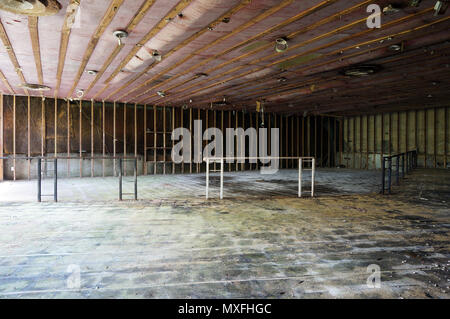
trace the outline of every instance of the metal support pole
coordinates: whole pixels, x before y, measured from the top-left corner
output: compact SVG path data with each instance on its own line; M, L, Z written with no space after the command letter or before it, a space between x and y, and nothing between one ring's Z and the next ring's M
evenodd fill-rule
M400 165L399 160L400 160L399 156L396 156L396 184L398 187L399 183L399 179L400 173L399 175L400 169Z
M409 171L409 154L407 151L405 154L405 169L407 175Z
M207 158L206 161L206 199L210 198L209 197L209 158Z
M402 173L401 177L404 178L405 172L405 162L404 164L405 158L403 153L401 156L401 165Z
M298 165L298 197L301 198L302 196L302 160L300 157Z
M38 158L37 165L37 198L38 202L41 202L41 166L42 168L41 162L41 158Z
M312 160L312 167L311 184L311 197L314 197L315 175L316 160L314 157Z
M223 199L223 183L224 167L224 159L221 159L221 164L220 181L220 199Z
M119 201L122 201L122 160L120 157L119 162Z
M385 195L385 158L382 157L381 164L382 162L382 179L381 190L381 194Z
M388 158L388 194L391 194L391 186L392 170L392 159L390 158Z
M137 200L137 158L135 158L134 161L134 199Z
M58 201L57 197L58 199L57 192L57 160L55 157L54 162L54 201L56 202Z

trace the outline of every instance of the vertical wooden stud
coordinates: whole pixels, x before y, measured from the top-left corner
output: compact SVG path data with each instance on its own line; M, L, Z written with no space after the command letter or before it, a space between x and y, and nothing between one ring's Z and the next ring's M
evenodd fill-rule
M67 100L67 158L68 156L67 165L67 176L70 177L70 152L71 148L70 143L70 126L71 128L70 121L70 102L71 101Z
M16 178L16 97L17 96L13 95L13 179L15 182Z
M191 107L189 110L189 131L192 132L192 123L193 117L192 119L193 111ZM192 162L192 153L191 151L189 165L189 171L191 175L193 171ZM191 135L191 146L192 144L192 133Z
M153 150L153 154L154 160L153 158L154 166L154 174L157 174L157 108L155 104L153 107L154 116L153 118L154 120L153 127L154 139Z
M103 157L102 162L102 176L105 177L105 161L104 157L106 156L106 152L105 129L105 102L103 99L102 104L102 153Z
M91 103L91 119L90 123L91 137L91 177L94 177L94 136L94 101L92 98Z
M27 162L28 162L28 180L30 180L31 176L31 158L30 160L31 154L31 113L30 106L31 102L30 99L31 99L29 95L27 97L27 155L29 158Z
M180 127L183 128L184 128L184 110L182 106L180 109ZM181 163L181 173L184 174L185 165L184 158L184 156ZM183 138L182 142L183 148L184 146L184 140Z
M340 154L339 159L339 167L342 165L343 161L343 148L344 138L343 140L344 132L344 125L345 119L343 119L339 121L340 126L339 135L339 150Z
M171 109L172 121L171 120L172 133L175 129L175 109L173 106ZM176 170L175 164L172 159L172 174L175 174L175 170ZM174 142L172 139L172 150L174 147Z
M123 142L124 140L123 147L123 156L127 156L127 114L127 107L126 103L124 103L123 128ZM125 159L123 162L123 175L125 176L127 175L126 171L127 167L127 162Z
M137 103L135 103L134 108L134 156L137 157L138 153L138 147L137 122Z
M82 102L80 99L79 104L79 173L80 179L82 176Z
M201 120L201 110L199 109L197 109L197 119L200 120ZM196 172L199 173L200 171L200 163L197 163L196 166ZM200 134L203 134L203 132L200 132Z
M228 128L231 128L232 126L232 119L231 115L232 111L228 111ZM232 167L231 163L228 163L228 168L230 173L231 171L231 167Z
M55 157L57 157L58 149L58 127L57 123L58 115L58 101L56 97L54 99L54 151Z
M116 101L114 101L113 104L113 153L114 161L113 159L114 172L114 176L117 176L116 159L115 160L116 154L116 146L117 142L116 129Z
M0 157L4 157L4 118L3 107L4 109L3 103L4 99L3 98L3 93L0 93ZM0 158L0 181L4 180L4 160Z
M242 113L242 128L245 132L245 114L243 110ZM245 156L245 147L243 142L241 146L241 150L242 156L246 157ZM245 159L242 164L241 162L241 171L244 171L245 169Z
M163 149L163 173L165 176L166 172L166 106L163 106Z
M143 164L143 174L146 175L148 174L147 167L147 124L147 106L148 105L144 104L143 108L144 116L143 122L144 120L143 129L143 134L144 145L143 149L144 153Z

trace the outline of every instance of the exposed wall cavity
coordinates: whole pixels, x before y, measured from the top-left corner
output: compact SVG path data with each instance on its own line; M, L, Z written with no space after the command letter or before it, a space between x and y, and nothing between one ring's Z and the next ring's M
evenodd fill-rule
M342 162L346 167L366 169L381 168L381 156L414 150L418 150L418 166L426 168L446 168L450 167L448 160L448 152L450 145L448 125L450 120L449 107L431 108L416 110L349 117L344 119L343 133L344 137L344 147L342 155Z
M32 178L36 177L36 160L30 161L18 158L27 156L72 157L72 160L60 159L58 166L59 177L81 177L118 175L117 163L112 160L90 159L85 157L118 156L135 156L139 157L138 174L158 174L197 173L205 170L205 165L194 163L174 164L171 158L171 151L174 143L171 139L171 133L174 128L184 127L193 131L193 122L201 119L203 131L212 127L220 128L224 132L229 128L241 127L245 129L252 127L260 127L262 123L262 114L253 112L213 109L158 107L119 103L107 103L87 101L70 101L21 96L5 96L2 99L3 110L2 114L4 127L1 131L4 137L0 142L0 148L6 155L17 159L0 160L1 178L13 180ZM339 157L334 155L342 149L342 120L333 117L285 115L264 113L264 128L280 128L280 157L316 156L318 166L329 167L340 165ZM257 169L255 164L226 164L226 171ZM280 162L281 168L296 168L298 163L294 160L284 160ZM124 165L125 174L132 174L133 167L127 161ZM43 168L51 171L51 163ZM246 156L249 155L247 138ZM204 141L203 146L210 142Z

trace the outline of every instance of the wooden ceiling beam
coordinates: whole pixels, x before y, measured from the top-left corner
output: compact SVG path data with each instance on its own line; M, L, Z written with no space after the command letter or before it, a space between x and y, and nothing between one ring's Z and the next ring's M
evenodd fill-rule
M3 43L8 54L11 62L13 65L22 85L26 83L25 77L24 77L21 66L20 66L13 48L6 31L0 19L0 38ZM23 89L26 95L28 95L28 90L24 88Z
M383 64L384 68L388 64L396 62L396 64L392 67L388 67L390 72L396 72L402 67L411 63L421 63L422 60L417 60L418 56L424 55L423 46L407 53L413 52L413 54L406 54L391 53L388 60L382 60L387 58L385 56L384 58L370 61L372 63ZM278 87L272 85L267 88L261 89L254 89L250 90L246 89L245 92L242 92L243 100L252 96L257 96L259 99L268 97L263 94L268 91L272 92L277 89L287 90L293 86L299 86L298 83L289 84L285 85L281 85ZM328 78L324 77L324 73L328 73L335 70L330 70L316 75L316 79L309 79L305 84L305 80L302 80L300 85L318 84L318 81L331 81L337 78L336 77ZM377 80L369 82L365 81L363 86L372 85L377 85ZM231 89L236 95L242 88L235 87L231 87L227 90ZM429 55L423 58L424 63L429 60ZM433 57L436 59L439 55L438 53L434 53ZM448 46L445 45L439 49L445 50ZM317 76L321 76L320 80L317 79ZM226 90L221 90L222 94ZM443 53L442 56L443 56L448 53ZM395 54L395 58L391 56ZM413 62L409 60L414 59ZM388 46L384 46L383 49ZM382 74L386 76L386 73ZM266 82L261 84L264 85Z
M80 3L81 0L71 0L67 8L61 32L59 51L58 60L58 64L56 78L57 81L54 93L55 98L58 97L60 87L65 63L68 45L69 40L72 26L73 26Z
M360 8L371 1L366 1L364 2L341 11L331 16L314 23L292 33L287 36L288 39L292 39L300 35L317 28L325 24L333 21L337 19L341 19L343 15L348 14ZM226 54L240 47L245 44L252 42L250 41L245 41L208 59L206 59L177 75L148 89L142 93L136 96L136 98L146 94L152 90L180 76L184 75L208 62ZM274 46L272 42L262 46L237 57L231 59L205 71L205 73L209 74L230 64L241 60L245 58L263 51ZM295 21L314 13L330 4L325 1L316 6L309 9L295 16ZM186 90L198 84L194 84L182 90ZM352 24L347 24L344 28L350 28ZM180 86L178 85L174 85L166 90ZM157 96L155 92L148 98ZM179 84L181 85L192 80L191 79ZM205 83L211 81L208 79L200 83ZM356 24L360 23L363 19L354 23ZM275 53L277 56L279 53Z
M68 96L69 97L73 94L89 61L91 56L94 51L99 40L117 13L124 0L112 0L106 12L95 31L90 40L87 48L82 59L82 61L77 74L74 80L74 83L69 91Z
M12 95L16 94L14 90L13 89L5 76L1 70L0 71L0 78L5 85L9 90Z
M182 48L195 40L210 30L209 28L213 28L222 22L225 18L229 18L242 9L247 6L251 2L248 0L243 0L237 5L218 18L212 21L206 26L176 46L168 52L164 54L164 59L166 59L171 55ZM107 98L115 95L130 85L138 79L144 75L153 68L157 64L151 64L136 76L120 87L110 94L109 94ZM132 93L130 91L126 94L125 94L118 98L120 99ZM164 74L168 72L165 70Z
M144 94L148 92L188 73L202 66L207 63L233 51L249 43L275 31L289 24L315 13L319 10L331 4L336 1L324 1L313 7L300 13L293 17L247 40L243 41L236 45L209 58L205 59L184 71L162 82L155 85L146 91ZM286 36L287 39L292 39L300 35L317 28L325 24L341 18L346 15L373 1L369 0L341 11L337 13L305 27ZM273 43L269 43L232 59L230 59L216 66L204 71L204 73L209 74L230 64L241 60L252 55L254 55L267 49L273 47ZM165 89L167 91L185 84L193 80L192 78ZM192 85L185 89L186 90L196 85ZM155 93L148 98L157 96ZM203 82L209 81L208 79Z
M31 40L33 53L35 61L37 75L39 83L39 84L44 85L42 66L39 37L38 24L38 17L34 16L29 16L28 19L28 26Z
M320 46L292 56L286 57L263 66L241 73L211 84L205 87L197 89L185 95L177 98L180 99L208 89L222 84L251 74L290 60L316 52L319 50L344 42L349 41L373 31L372 28L352 35ZM442 22L447 21L450 17L445 17L429 23L410 29L367 41L352 45L345 48L334 51L336 53L344 52L354 48L388 39L389 38L405 35L418 30L429 27ZM419 16L430 11L431 13L432 7L414 14L398 19L382 25L382 29L393 26ZM239 68L245 68L248 64L252 65L257 64L271 56L267 56L250 62L246 65L240 66L216 76L216 78L235 72ZM148 99L144 99L143 101L148 101ZM170 99L165 98L168 102Z
M106 60L96 75L95 79L91 82L89 86L85 92L85 96L87 96L91 90L103 75L112 62L117 56L125 45L119 45L118 43L113 51ZM149 1L144 1L138 11L133 18L129 23L125 29L125 30L129 35L141 21L153 5L156 0L147 0Z
M192 58L211 48L228 39L238 34L244 30L267 18L277 12L291 4L292 4L293 0L282 0L279 4L268 9L264 12L256 17L234 29L233 31L213 41L202 47L173 64L168 68L154 76L140 85L127 92L126 94L122 95L119 99L129 95L138 90L147 86L152 82L156 80L179 66L180 66ZM145 94L150 90L158 86L159 84L133 97L134 100ZM174 76L176 78L182 74ZM211 58L205 60L211 61Z
M193 1L191 0L182 0L176 4L165 16L161 18L157 25L152 28L137 44L113 72L105 81L105 84L109 84L113 78L117 76L117 75L130 61L147 42L151 39L158 33L172 20Z

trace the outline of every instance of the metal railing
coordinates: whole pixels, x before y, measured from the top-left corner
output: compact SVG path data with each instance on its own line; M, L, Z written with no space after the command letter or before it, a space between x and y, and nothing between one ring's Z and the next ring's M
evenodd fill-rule
M302 197L302 172L308 170L312 171L311 180L311 187L310 191L311 197L314 197L315 171L316 163L316 159L313 157L207 157L203 159L206 163L206 190L205 194L207 199L209 199L209 181L210 171L213 172L220 173L220 191L219 195L220 199L223 199L223 195L224 165L225 161L234 161L257 160L298 160L298 166L299 170L298 175L298 198ZM210 163L220 163L220 170L210 170ZM310 163L311 169L305 169L304 166L305 163Z
M392 193L392 179L393 167L395 167L395 185L400 185L400 177L403 178L412 170L417 167L417 150L416 150L406 152L393 155L387 156L382 157L382 169L381 194Z
M44 157L40 156L34 157L22 157L6 156L4 157L0 157L0 159L30 160L37 160L37 169L36 173L37 177L37 201L41 202L43 197L53 197L55 203L58 201L58 160L69 160L73 159L80 160L78 159L87 160L96 160L103 159L118 160L119 166L119 200L122 201L124 195L134 195L134 200L137 200L137 167L138 157L115 156L105 157L72 157L59 156L53 157ZM123 161L132 161L134 164L134 193L123 193ZM53 194L42 194L42 176L48 172L53 172ZM44 163L53 162L53 170L46 170L43 173L42 166L43 161Z

